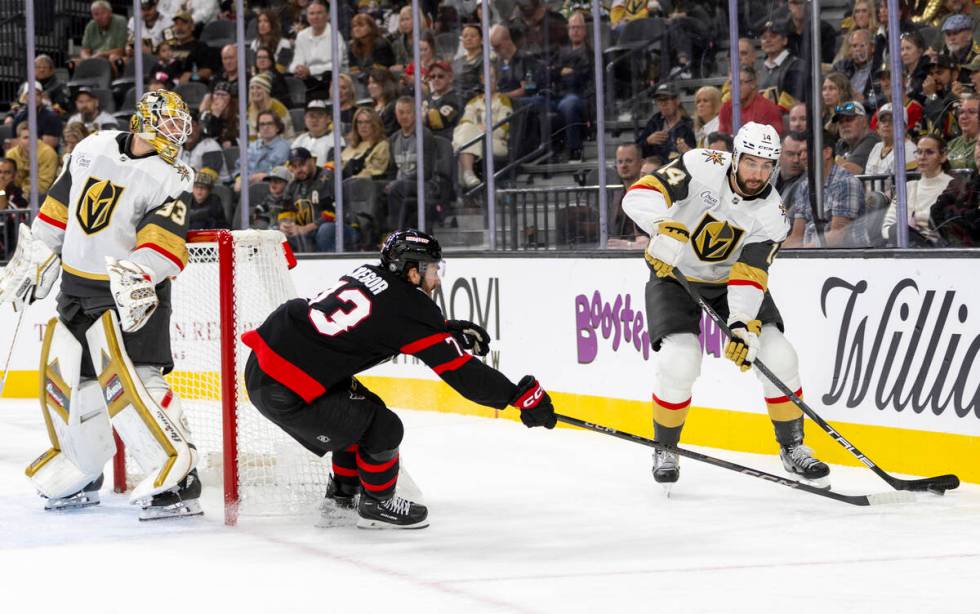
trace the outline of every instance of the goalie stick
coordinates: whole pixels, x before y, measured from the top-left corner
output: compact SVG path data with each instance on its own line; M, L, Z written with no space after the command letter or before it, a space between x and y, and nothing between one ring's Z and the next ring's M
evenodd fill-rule
M678 447L670 447L678 455L757 478L787 487L858 506L867 506L900 503L915 502L915 496L911 493L889 491L885 493L861 495L846 495L829 490L821 489L802 482L786 478L690 450ZM653 440L575 418L556 414L557 421L657 449L665 449L666 447Z
M9 374L9 367L13 352L24 315L26 309L26 305L19 310L17 322L14 328L10 346L4 363L2 381L0 381L0 396L2 396Z
M947 490L957 488L961 482L955 474L948 474L920 479L908 480L894 477L879 467L813 410L768 368L757 358L751 365L757 369L812 420L820 426L832 438L893 488L902 491L927 491L941 495ZM727 337L732 338L732 333L726 322L717 313L690 284L682 272L675 266L673 276L684 289Z

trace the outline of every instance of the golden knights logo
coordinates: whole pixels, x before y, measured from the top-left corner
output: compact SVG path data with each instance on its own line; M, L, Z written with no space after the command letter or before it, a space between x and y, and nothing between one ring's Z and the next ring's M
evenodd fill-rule
M692 234L692 247L700 260L708 262L721 262L727 259L733 252L745 233L743 229L732 225L727 221L723 222L706 213Z
M86 234L95 234L108 226L113 213L125 188L114 184L109 181L92 176L88 178L76 207L76 217Z
M706 161L720 166L724 164L724 157L722 152L714 150L708 150L706 149L701 151Z

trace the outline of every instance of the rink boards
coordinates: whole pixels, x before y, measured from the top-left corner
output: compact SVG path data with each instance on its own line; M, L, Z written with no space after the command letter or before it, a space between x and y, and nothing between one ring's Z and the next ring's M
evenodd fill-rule
M967 481L980 482L980 317L980 285L975 280L976 258L951 258L912 257L871 259L780 257L772 267L769 285L800 358L804 395L813 408L881 465L896 473L927 474L955 472ZM443 288L436 298L448 318L473 320L484 326L494 339L487 361L515 380L530 372L550 391L560 412L644 435L652 434L650 396L658 355L649 349L643 291L649 273L641 257L492 257L469 255L449 258ZM686 443L751 452L773 452L776 448L758 380L719 357L723 343L719 330L704 318L701 339L705 355L684 437ZM495 411L464 401L423 364L401 356L373 370L362 380L392 406L516 419L516 410ZM37 392L37 364L44 324L55 312L51 297L28 310L13 355L5 396L31 397ZM309 296L360 264L363 258L303 258L292 274L300 295ZM832 463L858 464L854 458L809 423L807 442ZM1 312L0 349L8 348L16 316L5 305ZM214 323L201 323L203 330L211 330Z

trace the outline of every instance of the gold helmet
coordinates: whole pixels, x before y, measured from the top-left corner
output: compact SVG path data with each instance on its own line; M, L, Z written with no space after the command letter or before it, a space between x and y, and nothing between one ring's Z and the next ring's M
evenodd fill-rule
M132 116L130 122L130 131L150 143L162 159L171 164L175 162L180 153L181 147L191 133L192 121L186 104L178 94L165 90L145 92L137 104L136 112Z

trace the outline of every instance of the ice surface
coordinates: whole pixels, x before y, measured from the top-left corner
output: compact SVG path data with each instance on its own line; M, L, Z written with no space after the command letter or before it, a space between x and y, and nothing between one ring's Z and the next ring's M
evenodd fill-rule
M243 518L237 528L224 527L218 489L206 489L204 518L141 524L126 498L103 489L101 506L69 513L44 512L22 469L48 445L35 402L4 400L0 412L0 613L44 612L333 613L352 606L360 612L546 613L719 612L980 612L980 488L968 484L942 498L921 493L914 504L861 509L682 459L682 476L668 501L651 479L648 449L583 430L527 430L518 423L436 413L399 411L406 425L403 457L430 507L431 527L420 531L372 532L348 528L315 529L314 518ZM866 469L833 467L834 487L848 493L884 492L889 488ZM776 457L708 451L778 474Z

